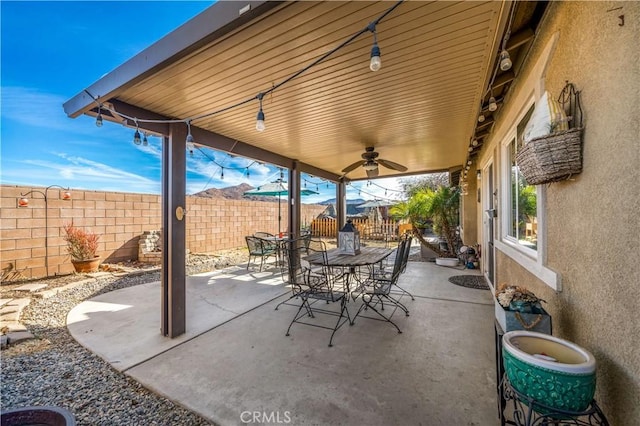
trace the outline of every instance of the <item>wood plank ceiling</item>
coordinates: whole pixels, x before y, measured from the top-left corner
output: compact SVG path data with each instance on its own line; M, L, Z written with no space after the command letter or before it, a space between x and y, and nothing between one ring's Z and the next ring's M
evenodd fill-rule
M497 57L509 4L495 1L437 2L404 2L377 26L378 41L382 54L382 68L377 72L369 71L369 58L374 36L366 33L322 63L265 97L263 107L267 129L261 133L255 130L258 100L223 113L195 121L192 125L298 160L339 175L342 169L360 159L365 147L374 146L381 158L405 165L412 174L460 167L467 158L469 142L474 132L481 103ZM388 2L287 2L187 56L164 66L142 81L116 94L115 98L168 117L184 119L217 110L255 96L292 75L363 28L393 4ZM348 174L351 179L366 178L365 171L360 167ZM398 175L395 171L380 167L380 176Z

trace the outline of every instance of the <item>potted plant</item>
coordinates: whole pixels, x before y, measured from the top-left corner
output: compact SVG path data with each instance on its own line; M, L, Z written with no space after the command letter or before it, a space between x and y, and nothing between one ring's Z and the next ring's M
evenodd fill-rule
M497 289L495 294L496 298L495 310L496 318L502 329L506 332L514 330L525 330L536 331L551 334L551 318L548 313L544 310L541 304L544 300L538 297L531 291L521 286L502 284Z
M91 232L88 232L74 226L73 223L64 225L64 240L67 244L67 252L71 257L71 261L76 271L80 273L85 272L94 272L98 270L100 259L97 253L99 240L99 235Z
M422 246L431 249L437 256L436 263L450 266L458 264L457 252L458 240L457 228L459 223L459 199L460 193L459 188L440 184L436 189L427 186L418 188L409 192L410 196L408 200L391 208L390 213L395 220L406 219L412 224L414 234L419 240ZM434 232L439 238L435 241L429 241L420 230L425 228L431 224Z

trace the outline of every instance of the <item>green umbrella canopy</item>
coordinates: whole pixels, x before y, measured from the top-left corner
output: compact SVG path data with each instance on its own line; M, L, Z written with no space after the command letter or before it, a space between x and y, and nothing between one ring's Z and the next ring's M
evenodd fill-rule
M265 184L258 187L254 189L244 192L243 196L277 196L288 195L288 188L283 181L277 179L277 181ZM306 189L301 189L300 192L301 195L305 195L318 194L318 192L312 190Z
M255 189L244 192L243 196L278 196L278 232L281 233L281 223L280 200L282 195L288 195L288 188L282 180L279 179L273 182L262 185ZM318 192L307 189L300 189L300 195L305 195L318 194Z

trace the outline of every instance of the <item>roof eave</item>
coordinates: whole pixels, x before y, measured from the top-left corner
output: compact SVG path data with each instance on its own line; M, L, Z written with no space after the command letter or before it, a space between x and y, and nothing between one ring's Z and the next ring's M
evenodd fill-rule
M192 53L204 45L224 36L250 21L268 12L284 2L263 0L259 1L235 2L220 1L216 3L112 71L64 103L63 108L68 117L75 118L89 111L96 106L96 102L103 102L116 97L119 91L135 84L168 63L173 62ZM247 11L240 14L243 9Z

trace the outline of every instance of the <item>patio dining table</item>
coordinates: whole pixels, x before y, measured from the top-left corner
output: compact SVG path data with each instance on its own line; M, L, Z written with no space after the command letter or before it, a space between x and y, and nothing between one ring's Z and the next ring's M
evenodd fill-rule
M338 248L327 250L327 266L349 268L346 274L345 285L348 293L356 289L351 289L351 283L352 279L358 279L356 268L364 266L371 266L379 263L390 255L393 251L393 249L378 247L362 247L359 254L353 255L347 254ZM310 255L305 259L314 264L323 264L322 256L319 253Z

